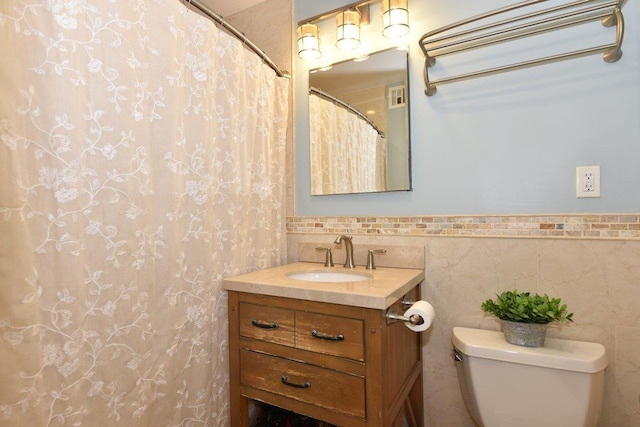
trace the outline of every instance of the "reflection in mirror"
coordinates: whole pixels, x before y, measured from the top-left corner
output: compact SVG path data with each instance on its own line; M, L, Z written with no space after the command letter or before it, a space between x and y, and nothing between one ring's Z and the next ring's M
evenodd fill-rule
M311 194L319 195L411 190L408 88L408 51L392 49L372 54L364 61L353 60L335 64L328 71L311 70L309 78L310 147L311 159Z

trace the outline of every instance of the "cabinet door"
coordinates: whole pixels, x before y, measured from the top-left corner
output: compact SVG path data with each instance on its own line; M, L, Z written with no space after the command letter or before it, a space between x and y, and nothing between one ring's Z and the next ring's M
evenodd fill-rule
M294 345L294 311L289 309L242 302L239 307L240 336L241 336L293 347Z
M295 324L295 342L296 348L313 351L314 352L338 356L360 361L364 361L364 352L363 321L361 320L310 312L296 311Z

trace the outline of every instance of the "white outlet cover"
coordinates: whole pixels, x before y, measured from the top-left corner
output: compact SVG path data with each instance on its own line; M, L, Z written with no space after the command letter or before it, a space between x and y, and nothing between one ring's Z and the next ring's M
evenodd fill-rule
M595 198L600 197L600 166L580 166L576 168L576 198Z

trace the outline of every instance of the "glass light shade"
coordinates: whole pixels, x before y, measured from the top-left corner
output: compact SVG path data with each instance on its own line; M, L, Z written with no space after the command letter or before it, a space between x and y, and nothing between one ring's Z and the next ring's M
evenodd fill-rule
M355 10L347 10L340 12L336 15L337 35L337 40L336 45L339 49L348 50L352 50L358 48L360 45L360 14Z
M315 60L321 57L321 52L319 49L320 42L318 25L307 23L297 27L297 37L298 55L301 59L308 60Z
M383 36L389 38L396 38L406 36L409 32L409 15L408 11L407 0L382 0Z

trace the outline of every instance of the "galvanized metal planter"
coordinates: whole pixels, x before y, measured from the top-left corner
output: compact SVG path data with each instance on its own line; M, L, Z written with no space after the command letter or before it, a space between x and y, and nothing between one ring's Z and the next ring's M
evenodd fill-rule
M546 335L546 332L548 324L525 323L501 320L503 330L506 341L511 344L528 347L543 347Z

